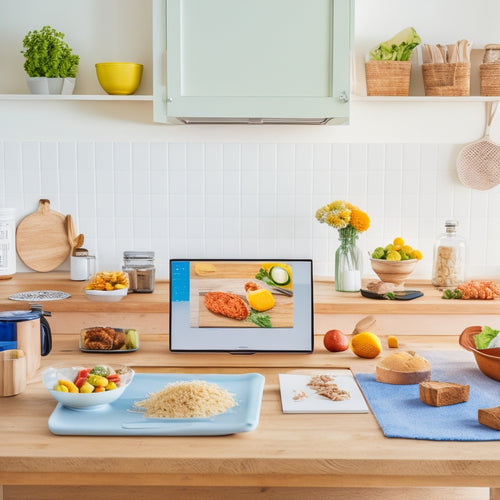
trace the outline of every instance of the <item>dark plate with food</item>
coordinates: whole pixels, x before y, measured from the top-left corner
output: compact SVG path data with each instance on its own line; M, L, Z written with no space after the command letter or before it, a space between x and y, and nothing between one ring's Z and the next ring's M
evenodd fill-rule
M367 298L383 300L411 300L423 296L423 292L416 290L402 290L384 293L382 294L373 292L365 289L360 289L361 295Z
M98 326L82 329L80 333L80 337L79 346L81 351L94 353L98 352L109 353L123 353L136 351L139 347L139 335L136 329L128 329L103 326Z

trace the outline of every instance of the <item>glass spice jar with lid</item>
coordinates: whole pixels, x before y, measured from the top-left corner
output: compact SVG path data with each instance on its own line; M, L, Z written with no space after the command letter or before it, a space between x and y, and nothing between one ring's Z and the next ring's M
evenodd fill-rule
M154 255L154 251L125 251L123 254L123 263L122 270L128 274L129 278L129 292L146 293L152 293L154 290L155 274Z

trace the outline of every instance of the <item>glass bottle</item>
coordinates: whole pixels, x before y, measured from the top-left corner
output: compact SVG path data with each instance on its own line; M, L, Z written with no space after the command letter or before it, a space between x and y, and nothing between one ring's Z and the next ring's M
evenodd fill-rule
M361 287L361 276L362 258L360 249L355 245L358 238L358 234L356 230L350 226L347 227L339 230L339 235L340 245L337 249L335 255L335 290L342 292L358 292Z
M148 293L152 293L154 290L155 272L154 259L154 252L150 251L125 251L123 255L124 260L122 268L123 271L128 273L129 279L129 292Z
M466 245L466 239L456 233L458 221L454 220L447 220L445 223L445 232L439 236L434 245L433 258L432 285L440 287L453 287L465 281Z

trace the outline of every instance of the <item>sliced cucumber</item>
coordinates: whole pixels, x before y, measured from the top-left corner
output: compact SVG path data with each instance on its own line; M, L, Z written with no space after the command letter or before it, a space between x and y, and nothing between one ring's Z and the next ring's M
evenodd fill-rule
M290 283L290 276L288 272L283 268L279 266L274 266L270 268L269 274L271 278L276 284L280 286L284 286Z

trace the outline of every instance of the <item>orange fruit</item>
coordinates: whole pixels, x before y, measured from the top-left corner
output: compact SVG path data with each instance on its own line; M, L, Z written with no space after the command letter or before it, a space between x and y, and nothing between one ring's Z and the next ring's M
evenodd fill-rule
M374 358L379 355L382 351L382 346L379 338L374 334L370 332L366 331L365 332L361 332L355 335L351 339L350 346L353 353L360 357L367 358Z

